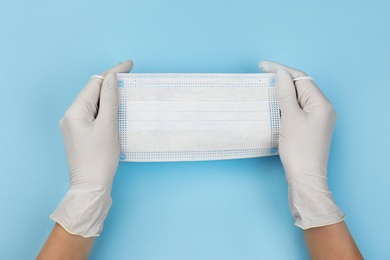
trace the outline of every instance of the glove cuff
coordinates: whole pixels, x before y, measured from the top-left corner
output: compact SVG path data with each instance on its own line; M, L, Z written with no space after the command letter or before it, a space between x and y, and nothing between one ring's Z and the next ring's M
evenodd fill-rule
M324 226L338 223L345 219L345 215L337 205L333 199L332 194L329 190L326 178L320 181L314 182L312 181L308 183L296 181L289 183L289 202L291 211L295 220L295 225L305 230L311 228Z
M64 198L53 213L50 216L51 219L61 225L68 233L85 237L95 237L99 235L103 228L103 224L112 203L111 195L109 191L72 190L69 190Z

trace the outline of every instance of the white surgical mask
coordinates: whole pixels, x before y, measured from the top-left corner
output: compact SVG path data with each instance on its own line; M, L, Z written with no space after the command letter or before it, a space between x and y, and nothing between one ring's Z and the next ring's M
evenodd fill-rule
M279 126L279 109L276 98L275 85L275 75L266 73L246 74L148 74L123 73L117 74L120 98L118 123L119 127L119 137L121 153L120 161L146 162L213 160L247 158L274 155L278 153Z

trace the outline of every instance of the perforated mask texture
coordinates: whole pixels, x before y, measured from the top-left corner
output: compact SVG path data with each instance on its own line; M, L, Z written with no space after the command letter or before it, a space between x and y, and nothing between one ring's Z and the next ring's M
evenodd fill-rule
M275 75L270 73L240 74L148 74L148 73L117 74L120 99L118 118L120 150L120 161L144 162L153 161L187 161L233 159L258 157L278 154L279 124L280 117L275 88Z

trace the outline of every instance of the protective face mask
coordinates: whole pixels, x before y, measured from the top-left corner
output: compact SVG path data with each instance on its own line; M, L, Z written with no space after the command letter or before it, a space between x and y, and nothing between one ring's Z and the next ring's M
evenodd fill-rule
M125 74L117 73L120 99L118 122L119 128L119 137L121 153L120 161L146 162L214 160L246 158L274 155L278 154L279 124L279 109L276 98L275 87L275 75L265 73L245 74Z

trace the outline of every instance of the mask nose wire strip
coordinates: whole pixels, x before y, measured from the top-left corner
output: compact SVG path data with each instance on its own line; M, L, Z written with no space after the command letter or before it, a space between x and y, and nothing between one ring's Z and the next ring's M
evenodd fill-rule
M308 76L304 76L302 77L298 77L293 79L294 83L295 81L304 80L308 80L306 79L314 81L313 78L312 78Z
M90 79L91 79L95 78L104 80L104 77L100 75L92 75Z

